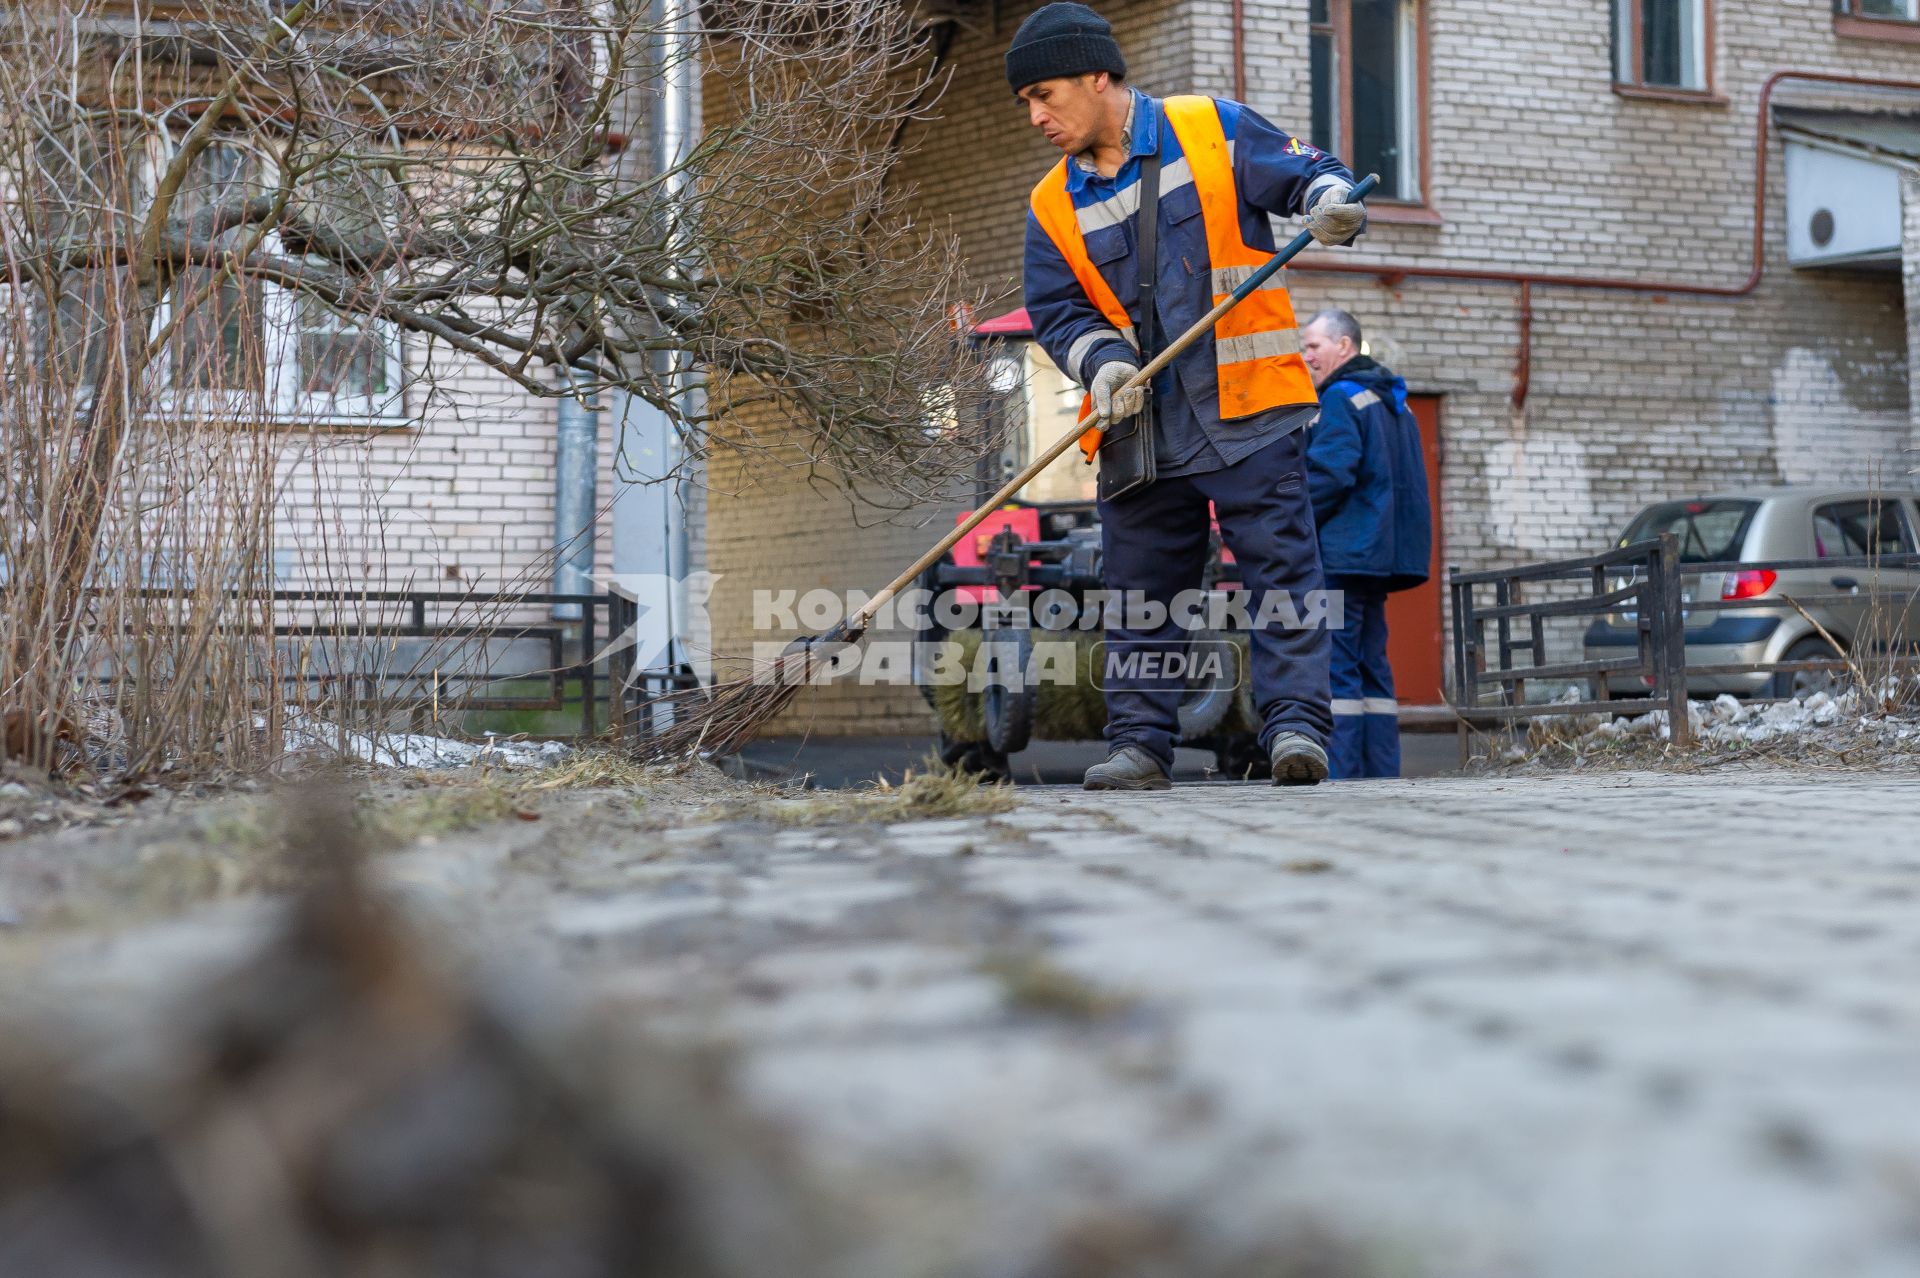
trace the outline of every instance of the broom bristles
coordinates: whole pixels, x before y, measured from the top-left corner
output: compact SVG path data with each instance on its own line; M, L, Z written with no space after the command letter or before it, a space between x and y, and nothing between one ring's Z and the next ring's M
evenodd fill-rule
M749 677L728 683L672 693L646 702L638 713L671 716L671 725L660 731L648 733L644 725L634 753L644 762L669 762L691 757L718 757L735 753L789 706L799 685L763 683Z
M644 723L634 751L643 762L664 762L731 755L758 736L763 728L787 709L798 691L859 641L863 632L849 630L844 623L825 635L797 638L775 659L762 663L740 678L672 692L645 702L635 712L656 722L665 717L670 725L654 732Z

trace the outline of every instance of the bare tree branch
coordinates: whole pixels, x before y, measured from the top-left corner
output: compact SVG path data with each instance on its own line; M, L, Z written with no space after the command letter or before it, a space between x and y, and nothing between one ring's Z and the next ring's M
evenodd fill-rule
M270 0L182 0L162 18L116 0L37 0L0 9L0 314L7 326L0 411L8 485L0 701L52 649L66 651L83 614L83 586L107 564L103 529L135 528L172 508L144 497L158 422L224 416L236 424L273 424L274 354L298 346L265 326L330 312L343 330L409 338L415 402L439 403L438 378L481 367L535 396L619 391L659 407L695 458L729 448L904 507L946 490L988 447L982 365L958 328L977 300L951 237L915 219L897 176L911 121L928 118L946 78L941 56L952 27L925 28L901 0L723 0L697 7L699 31L669 31L650 0L302 0L282 13ZM697 58L708 124L678 155L656 155L651 124L687 57ZM707 377L705 401L683 393L693 372Z

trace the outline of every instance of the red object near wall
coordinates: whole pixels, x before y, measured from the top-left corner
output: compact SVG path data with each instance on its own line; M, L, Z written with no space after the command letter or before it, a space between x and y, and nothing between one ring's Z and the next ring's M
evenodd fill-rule
M1008 506L990 514L979 524L970 537L963 538L953 547L952 554L955 565L961 567L978 567L982 565L987 548L993 537L1006 527L1011 527L1022 541L1035 542L1040 541L1040 512L1034 507ZM978 602L997 596L992 586L963 586L953 588L957 599ZM964 512L956 516L956 523L963 522L972 512Z
M1408 395L1408 405L1419 423L1434 521L1429 581L1418 587L1388 597L1389 660L1394 673L1396 696L1402 706L1440 705L1445 702L1443 676L1446 647L1442 610L1443 588L1443 510L1441 480L1440 396L1434 395Z

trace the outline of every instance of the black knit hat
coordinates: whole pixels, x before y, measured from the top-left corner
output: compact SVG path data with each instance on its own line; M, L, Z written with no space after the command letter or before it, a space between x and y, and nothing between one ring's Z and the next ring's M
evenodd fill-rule
M1086 5L1061 0L1040 7L1020 25L1005 58L1008 79L1015 92L1043 80L1105 71L1123 79L1127 66L1109 23Z

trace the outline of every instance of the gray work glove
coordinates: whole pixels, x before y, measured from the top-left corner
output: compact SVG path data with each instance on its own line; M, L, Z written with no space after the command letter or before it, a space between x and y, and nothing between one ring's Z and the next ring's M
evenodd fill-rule
M1137 413L1144 407L1146 391L1145 385L1122 390L1126 382L1140 372L1139 366L1127 361L1115 359L1104 363L1095 374L1088 388L1096 415L1110 422L1117 422Z
M1338 245L1346 243L1362 228L1365 220L1365 205L1350 200L1351 187L1344 183L1327 187L1313 204L1305 223L1305 228L1320 245Z

